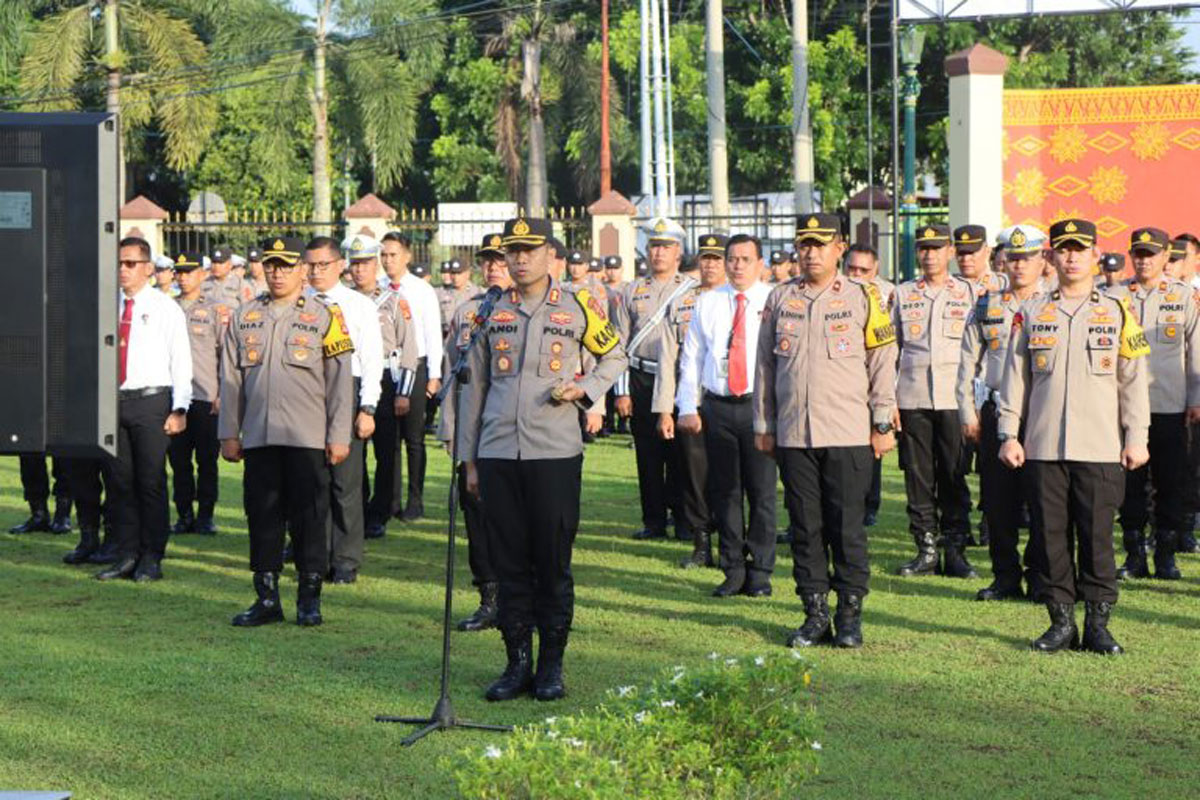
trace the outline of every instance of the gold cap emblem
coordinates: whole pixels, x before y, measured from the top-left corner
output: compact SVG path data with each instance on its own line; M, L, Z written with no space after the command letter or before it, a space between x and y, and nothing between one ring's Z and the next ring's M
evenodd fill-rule
M961 233L960 237L960 241L966 242L969 241L969 233L965 231Z
M177 256L176 263L178 264L182 264L186 263L186 256L182 253Z
M656 224L654 228L656 233L663 233L667 230L667 226L665 221L660 219Z
M924 232L923 238L929 239L931 238L935 238L937 234L935 230L931 228L927 228Z
M499 235L491 237L489 242L491 247L500 247L502 243L502 239Z
M711 237L711 236L706 239L706 246L714 246L717 244L715 237Z
M1026 236L1020 229L1014 231L1010 237L1010 245L1017 247L1023 247L1027 242Z
M351 249L358 250L362 248L363 246L362 240L357 237L351 242Z
M814 217L810 217L805 225L810 229L818 228L820 224L818 218Z
M1147 242L1151 241L1153 237L1149 231L1143 231L1139 238L1140 242Z
M1065 225L1064 230L1068 233L1073 233L1077 232L1078 228L1073 221L1070 221Z
M272 245L272 249L279 251L284 250L285 246L284 242L280 239L276 239Z
M528 234L530 230L529 226L524 219L518 219L511 230L514 236L523 236Z

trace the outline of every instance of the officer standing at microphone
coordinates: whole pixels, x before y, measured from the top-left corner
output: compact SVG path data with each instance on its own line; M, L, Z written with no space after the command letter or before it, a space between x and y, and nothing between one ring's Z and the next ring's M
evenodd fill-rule
M1118 593L1112 535L1113 519L1125 488L1123 470L1134 470L1147 463L1150 416L1146 337L1124 301L1105 295L1093 286L1093 271L1099 256L1093 222L1068 218L1052 225L1049 233L1059 280L1057 288L1026 303L1014 321L999 403L1000 462L1013 469L1022 467L1030 512L1030 560L1036 599L1046 604L1052 625L1031 647L1050 654L1081 644L1074 613L1075 602L1082 597L1086 610L1081 647L1096 653L1115 654L1123 651L1107 628Z
M499 581L499 623L507 651L507 666L502 676L486 691L488 700L510 700L532 689L537 700L555 700L565 695L561 669L575 602L570 566L573 541L578 526L583 447L576 404L589 405L601 398L627 365L623 349L602 305L584 291L567 293L549 274L551 224L548 220L516 218L504 224L503 244L514 288L500 299L468 359L471 379L460 400L459 436L468 492L480 495L488 510L488 535ZM586 351L597 358L595 369L579 377L574 371ZM540 643L536 675L532 671L532 630L537 625Z

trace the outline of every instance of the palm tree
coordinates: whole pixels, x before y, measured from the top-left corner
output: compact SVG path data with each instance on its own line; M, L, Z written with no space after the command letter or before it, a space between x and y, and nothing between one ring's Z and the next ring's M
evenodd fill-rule
M40 21L29 34L20 68L21 109L33 111L74 110L98 107L102 96L105 110L120 114L125 140L121 154L128 148L131 135L157 124L166 136L166 160L173 169L184 169L197 161L217 121L215 99L202 91L206 79L207 49L188 21L170 13L168 3L151 0L82 0L58 4L66 7Z

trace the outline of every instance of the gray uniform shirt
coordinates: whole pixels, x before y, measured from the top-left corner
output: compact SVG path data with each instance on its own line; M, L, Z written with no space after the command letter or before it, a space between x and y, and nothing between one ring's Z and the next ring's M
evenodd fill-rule
M1016 437L1024 420L1024 447L1027 460L1119 463L1123 437L1125 446L1146 445L1150 418L1145 335L1118 300L1094 290L1081 302L1064 298L1057 289L1026 302L1014 320L999 404L999 434Z
M231 313L243 304L248 302L256 297L255 288L243 275L240 270L234 268L222 279L218 279L212 276L208 277L201 285L202 297L215 305L221 314L224 322L228 323Z
M671 296L681 284L692 279L677 273L666 280L656 280L651 276L640 278L626 285L621 301L612 304L614 324L622 342L629 343L637 336L641 329L653 319L656 312ZM656 331L645 336L633 352L628 353L631 367L648 372L657 372L661 340ZM616 394L626 396L629 392L623 380L616 388Z
M754 432L774 435L778 447L807 448L862 446L870 443L871 424L890 422L895 408L895 334L875 286L840 276L823 289L815 289L798 278L779 285L769 295L761 318L754 388Z
M961 342L969 315L976 299L972 285L959 276L949 276L941 287L933 287L923 278L903 283L896 288L892 311L900 352L897 391L898 407L903 410L953 410L957 408L956 391L958 368L961 356Z
M366 295L376 306L381 332L385 362L385 378L393 381L397 394L406 397L410 395L414 386L418 359L415 328L411 309L402 290L394 290L378 285L373 292Z
M196 401L213 402L217 399L219 387L219 354L221 345L223 326L217 308L202 298L197 300L185 300L181 298L177 300L184 312L187 324L192 357L192 399Z
M1188 407L1200 406L1200 306L1195 289L1179 280L1163 278L1154 286L1145 289L1132 280L1107 288L1107 294L1127 300L1134 317L1142 327L1150 347L1149 367L1149 393L1151 414L1180 414Z
M626 367L626 355L601 303L593 297L585 304L573 292L567 292L553 278L543 299L525 302L515 288L504 295L496 305L486 326L486 334L469 354L471 381L462 391L458 434L462 459L484 458L537 460L575 457L583 451L576 404L554 402L550 392L562 382L574 380L586 394L584 405L590 405L602 396ZM578 378L573 374L585 351L595 354L595 368Z
M998 392L1001 388L1013 319L1024 302L1014 294L1006 290L991 292L977 302L962 338L962 349L956 389L960 422L966 426L978 423L975 390L975 381L977 377L982 379L987 389ZM1037 296L1036 291L1030 299Z
M334 318L319 301L301 296L294 304L283 306L263 297L239 309L225 332L221 361L221 403L218 430L220 440L241 437L244 449L277 446L323 449L330 444L349 445L355 404L351 360L352 348L347 330L334 328Z
M659 362L660 366L655 381L652 399L652 414L671 413L675 410L675 399L678 377L680 352L695 310L697 300L702 293L708 290L697 284L672 301L665 318L660 324Z

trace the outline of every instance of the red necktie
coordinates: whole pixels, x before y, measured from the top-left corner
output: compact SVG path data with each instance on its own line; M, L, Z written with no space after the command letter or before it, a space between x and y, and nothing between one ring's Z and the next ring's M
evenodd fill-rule
M746 296L739 292L736 296L736 308L733 324L733 333L729 349L728 382L730 393L735 396L744 395L748 389L746 349L745 315L746 309Z
M125 383L127 371L127 358L131 328L132 312L134 300L127 297L124 301L124 306L119 328L119 386Z

